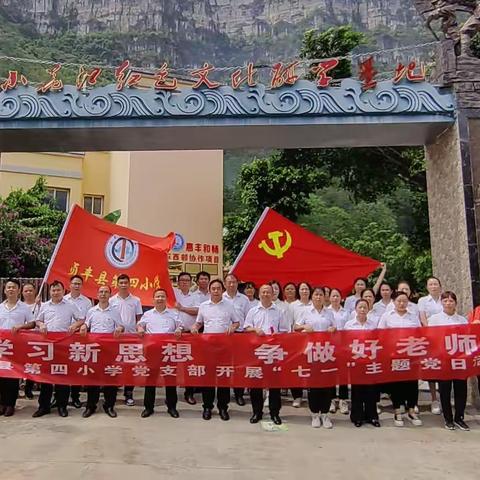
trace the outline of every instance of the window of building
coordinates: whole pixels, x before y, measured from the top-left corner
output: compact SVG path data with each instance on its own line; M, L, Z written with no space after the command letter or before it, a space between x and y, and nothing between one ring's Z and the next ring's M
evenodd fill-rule
M70 190L61 188L49 187L47 189L48 193L54 202L57 209L67 212L69 207L69 200Z
M104 196L84 195L84 209L90 213L97 215L103 215Z

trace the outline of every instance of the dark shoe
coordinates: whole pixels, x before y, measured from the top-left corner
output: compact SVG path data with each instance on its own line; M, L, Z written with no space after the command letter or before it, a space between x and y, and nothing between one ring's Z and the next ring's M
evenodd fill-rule
M141 418L146 418L150 416L154 413L154 411L153 409L149 409L145 408L142 412L141 414Z
M6 408L5 406L0 406L0 416L4 415Z
M212 410L210 409L204 409L202 414L202 418L205 420L210 420L212 417Z
M245 406L246 404L246 403L243 396L236 396L235 398L237 405L241 406Z
M219 410L219 414L220 418L224 421L226 421L230 420L230 417L228 412L229 411L221 409L223 410Z
M58 413L60 417L68 417L68 411L66 407L58 407Z
M82 406L82 404L79 399L75 399L70 402L70 405L76 408L76 409L80 409Z
M83 419L84 418L87 418L94 414L95 413L95 409L87 407L82 414Z
M175 409L177 408L168 408L167 411L169 415L173 418L179 418L179 412Z
M34 399L34 396L32 392L30 391L25 391L25 397L30 400Z
M46 409L39 408L36 412L33 413L32 417L34 418L38 418L51 413L50 409L46 410Z
M5 409L4 416L7 417L13 416L15 412L15 408L10 406L7 406Z
M464 431L470 431L470 429L468 425L462 420L455 420L453 424L461 430ZM6 416L6 413L5 414Z
M50 405L50 409L56 408L57 407L57 403L55 398L54 398Z
M117 413L114 409L113 407L108 407L104 405L103 406L104 412L111 418L117 418Z
M445 424L445 428L448 430L454 431L455 430L455 426L453 422L446 422Z
M257 423L261 420L263 415L262 414L258 414L254 413L251 417L250 419L250 423L252 424L256 424Z
M197 402L193 396L194 395L185 395L184 398L186 402L187 403L191 405L196 405Z
M273 415L271 415L271 420L272 420L274 424L279 425L283 424L282 423L282 421L279 415L277 414Z
M381 427L381 425L378 419L372 419L374 420L370 420L369 423L373 426L377 428Z
M360 421L355 421L354 423L355 427L359 428L360 427L362 426L362 422Z

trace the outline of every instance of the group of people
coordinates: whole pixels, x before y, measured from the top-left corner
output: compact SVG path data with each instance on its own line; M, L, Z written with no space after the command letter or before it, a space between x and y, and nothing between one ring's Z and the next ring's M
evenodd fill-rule
M192 276L185 271L178 275L178 286L175 290L175 308L167 307L167 291L158 288L153 294L153 308L144 312L140 300L130 293L130 280L127 274L118 275L117 284L118 292L112 296L110 286L99 286L96 305L81 293L84 279L76 275L71 277L68 295L61 281L53 281L49 287L50 300L40 304L34 285L27 283L21 286L17 280L7 280L4 290L5 299L0 305L0 329L18 330L35 328L43 332L111 333L116 336L125 333L143 335L158 334L174 334L179 337L184 333L234 334L252 332L258 335L297 332L334 332L338 330L365 330L465 324L469 321L456 313L457 298L454 292L443 290L439 279L430 276L426 285L429 294L413 303L410 285L401 281L395 290L385 280L386 266L382 263L382 270L373 288L367 288L367 279L359 278L354 282L352 295L343 300L339 289L322 286L311 287L307 282L280 284L274 280L257 288L250 282L244 283L243 294L239 290L239 282L235 275L227 274L224 281L217 279L211 280L207 271L196 274L196 290L192 290ZM378 405L381 391L390 395L394 411L394 426L404 426L403 407L407 420L414 426L423 425L418 413L419 386L417 380L396 382L386 385L358 385L308 389L307 395L312 427L333 428L330 414L336 411L337 387L340 413L348 414L356 428L366 423L380 428ZM470 430L464 419L467 395L467 380L430 382L432 414L443 414L446 429ZM42 384L34 417L45 416L55 405L60 416L66 417L68 402L81 409L80 386ZM281 389L268 389L266 401L262 389L249 388L252 409L251 424L262 420L264 405L268 405L271 420L277 425L281 424ZM202 387L201 391L203 406L202 419L211 420L215 401L222 421L229 420L230 388ZM87 402L82 416L88 418L96 412L102 390L104 398L103 409L109 417L116 417L117 387L86 386ZM0 378L0 415L13 416L19 391L19 379ZM177 386L165 387L167 411L172 418L179 418ZM147 418L155 412L156 386L145 387L142 418ZM293 407L302 407L303 389L291 388ZM183 399L190 405L195 405L197 389L186 386ZM233 391L236 404L245 406L245 388L237 387ZM133 386L124 386L125 405L134 406ZM31 381L26 380L25 397L33 398ZM480 323L476 309L471 315L471 321ZM454 392L454 412L451 403L452 387ZM437 399L437 382L441 401Z

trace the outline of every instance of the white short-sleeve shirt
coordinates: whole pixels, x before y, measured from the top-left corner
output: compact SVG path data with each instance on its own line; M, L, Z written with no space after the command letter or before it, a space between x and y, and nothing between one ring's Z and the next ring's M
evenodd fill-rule
M277 299L274 303L278 309L283 312L283 323L280 327L280 331L285 332L292 332L294 323L293 312L290 304L281 300Z
M110 305L103 309L98 305L96 305L87 312L86 322L85 322L91 333L113 333L117 327L122 326L122 320L120 314L117 309L116 309Z
M249 311L245 320L244 328L250 327L252 328L261 329L266 334L273 334L281 331L286 332L289 330L281 330L285 328L284 313L272 303L270 307L265 307L260 303Z
M211 299L205 302L200 305L197 318L197 322L204 325L204 333L226 333L231 325L240 321L239 315L234 308L232 302L222 299L218 303L214 303Z
M409 300L407 307L407 311L418 316L419 312L418 305L410 301ZM386 313L391 312L395 310L395 306L393 300L392 303L388 305L387 306L385 312Z
M349 312L351 312L355 310L355 306L356 302L360 299L360 297L355 295L349 295L345 300L344 304L344 308Z
M120 297L118 293L110 298L109 302L112 307L118 310L124 328L126 333L136 333L136 316L143 314L141 303L139 298L130 294L125 298Z
M346 322L344 326L343 330L373 330L377 328L377 324L374 322L369 321L368 316L367 317L367 321L364 323L359 322L357 318L352 319Z
M81 294L77 297L76 298L72 297L71 293L69 293L64 296L64 299L68 302L72 303L77 306L77 307L83 316L82 318L86 318L87 313L89 310L93 305L91 300L87 297Z
M303 315L299 319L295 324L302 325L310 325L315 332L323 332L328 330L328 328L336 326L334 317L331 311L325 307L319 312L313 305L309 307L311 308L305 310Z
M234 308L237 313L238 317L240 320L240 324L237 330L239 332L243 331L244 322L247 314L251 307L250 302L247 296L237 291L234 297L229 296L226 290L223 294L223 299L232 303Z
M200 296L194 292L188 292L185 295L179 288L174 289L176 301L184 307L193 308L198 308L200 304ZM178 312L179 317L179 321L185 330L190 330L196 321L197 315L191 315L185 312Z
M197 302L198 306L202 303L209 300L210 298L210 294L207 290L207 292L203 292L199 289L197 289L194 293L197 297Z
M336 327L338 330L342 330L349 318L349 313L344 307L340 307L340 310L335 310L331 305L326 308L332 312L335 322Z
M370 324L375 326L376 329L377 327L379 322L381 317L380 318L372 308L367 314L367 319ZM349 317L349 321L352 320L356 320L357 316L356 311L352 311Z
M417 304L419 312L424 312L427 319L431 316L435 314L443 312L443 308L440 297L437 301L430 295L425 296L419 299Z
M260 303L260 301L259 300L254 298L253 300L249 300L249 311L253 308L259 305Z
M294 324L298 324L300 319L312 306L313 305L311 301L310 301L306 304L302 303L300 300L296 300L290 304L293 314Z
M469 324L466 318L456 313L452 315L449 315L442 311L442 312L431 315L428 319L428 326L441 326L458 325Z
M166 308L161 312L154 308L147 311L142 317L138 323L138 325L145 329L146 333L151 334L159 334L174 333L177 328L181 325L179 313L176 309L170 309Z
M372 309L379 318L386 312L387 308L392 308L394 307L392 299L388 304L384 304L383 300L381 300L373 304L373 309Z
M6 301L0 303L0 330L9 330L13 327L18 325L22 325L29 322L33 321L33 315L31 309L27 305L20 301L19 301L10 309L8 306Z
M387 311L381 318L378 324L377 328L381 329L396 328L412 328L421 327L421 325L418 313L413 313L407 309L407 313L400 315L394 310Z
M62 299L59 303L54 303L50 300L42 304L38 315L37 320L43 322L49 332L67 332L69 328L75 321L84 319L84 318L78 308L73 304Z

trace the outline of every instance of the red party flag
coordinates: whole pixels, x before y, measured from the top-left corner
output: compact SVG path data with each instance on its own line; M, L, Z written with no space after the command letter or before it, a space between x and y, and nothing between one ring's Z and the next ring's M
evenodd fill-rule
M117 276L125 272L130 278L131 292L140 298L143 305L152 305L153 291L158 288L164 288L167 292L168 304L174 306L175 298L168 272L168 252L174 243L175 233L170 233L165 237L151 236L101 219L87 212L78 205L74 205L68 216L56 246L45 275L45 281L49 283L58 279L68 287L70 276L77 274L83 278L83 294L95 299L100 285L107 285L115 289Z
M260 218L230 271L243 281L252 281L258 286L273 279L277 280L282 284L289 282L298 283L304 281L309 283L313 286L327 286L337 288L345 295L351 292L354 281L357 277L366 277L380 266L380 261L359 255L322 238L290 221L270 208L266 208Z

